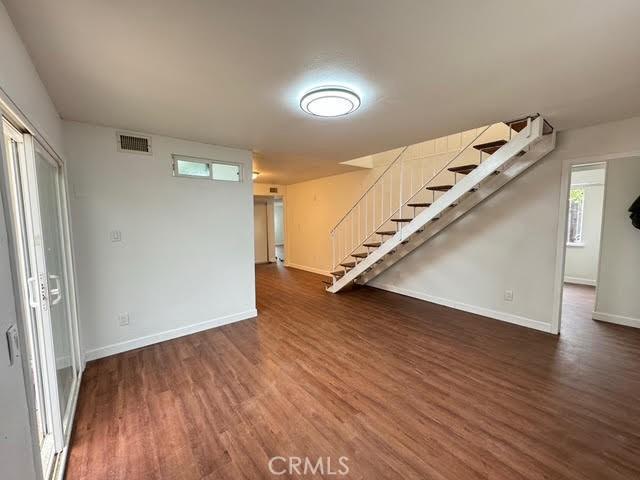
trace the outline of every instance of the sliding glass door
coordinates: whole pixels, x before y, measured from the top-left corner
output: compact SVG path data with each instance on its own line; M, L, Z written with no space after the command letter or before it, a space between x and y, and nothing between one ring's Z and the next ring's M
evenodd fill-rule
M71 264L71 248L63 167L32 136L20 133L4 120L4 158L9 173L7 181L12 200L16 246L14 254L18 273L23 284L23 315L27 340L27 347L34 384L37 424L45 479L52 470L56 453L62 452L68 444L81 370L76 320L74 287Z
M43 319L49 330L46 334L50 343L47 348L54 354L50 361L51 374L56 380L55 396L61 419L69 418L71 394L75 389L79 371L73 350L73 335L65 248L65 237L63 233L64 218L62 212L63 204L63 178L61 168L50 155L35 142L27 141L28 150L31 142L33 153L27 161L27 171L31 182L30 186L35 254L38 274L37 279L38 288L41 296L41 306Z

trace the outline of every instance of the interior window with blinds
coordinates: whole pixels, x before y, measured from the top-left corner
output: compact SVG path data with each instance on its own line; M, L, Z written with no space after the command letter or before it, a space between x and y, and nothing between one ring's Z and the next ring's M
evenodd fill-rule
M201 158L176 155L173 155L173 170L174 176L181 177L200 178L220 181L239 182L242 180L242 166L238 164L216 161L216 160Z

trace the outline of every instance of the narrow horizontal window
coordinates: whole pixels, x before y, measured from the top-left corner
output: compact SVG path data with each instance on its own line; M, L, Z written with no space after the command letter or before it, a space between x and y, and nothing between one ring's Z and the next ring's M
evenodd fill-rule
M195 162L191 161L181 160L176 160L176 169L177 175L184 176L209 177L211 176L210 167L208 163Z
M173 165L174 175L183 177L202 178L213 180L236 182L242 181L242 166L238 164L222 162L214 160L176 155L173 155L174 162Z
M231 164L211 163L212 175L213 180L237 181L236 182L240 180L240 166Z

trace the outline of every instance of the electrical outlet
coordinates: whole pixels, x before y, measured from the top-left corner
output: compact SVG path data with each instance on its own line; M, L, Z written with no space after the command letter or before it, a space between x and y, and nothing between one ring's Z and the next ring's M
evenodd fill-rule
M129 325L129 321L130 321L128 313L123 313L118 315L118 322L120 326L124 326Z
M514 296L513 290L505 290L504 295L504 300L512 303Z
M114 230L110 232L110 236L111 242L121 242L122 238L121 231L117 230Z

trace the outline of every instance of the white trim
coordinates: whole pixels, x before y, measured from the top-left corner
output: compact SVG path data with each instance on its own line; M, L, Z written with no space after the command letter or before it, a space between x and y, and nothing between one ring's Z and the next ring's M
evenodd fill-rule
M71 406L67 409L69 413L69 417L67 421L67 430L65 433L65 446L62 451L57 454L55 459L53 471L51 478L53 480L63 480L65 472L70 444L70 440L73 429L75 418L78 397L83 374L83 370L79 370L78 378L70 397Z
M537 330L548 333L553 333L551 324L536 320L504 312L489 309L439 297L433 296L420 292L392 285L382 284L370 284L372 287L411 297L463 311L505 322Z
M565 275L565 263L567 244L568 216L568 207L569 191L571 187L571 173L572 167L594 165L602 165L605 169L603 200L603 216L606 197L608 160L631 158L640 155L640 151L623 152L590 156L571 157L562 160L561 184L559 200L559 210L556 253L556 259L554 279L554 291L552 321L552 333L559 334L561 326L563 291L563 286ZM604 216L600 223L600 240L602 239ZM598 278L600 273L601 252L599 251ZM600 241L600 249L603 247ZM561 155L562 151L556 152Z
M202 331L255 317L257 316L257 311L255 308L249 310L185 326L113 344L85 351L85 360L88 361L116 354L177 338Z
M613 314L602 312L594 311L592 314L592 318L595 320L616 324L637 328L640 328L640 319L636 318Z
M326 276L330 276L330 272L327 270L325 270L313 267L296 264L288 263L286 261L286 256L285 259L285 267L288 267L313 273L314 273Z
M565 275L564 280L565 283L576 284L592 286L596 286L596 280L584 278L576 277L572 277L566 276Z
M599 186L604 186L604 182L584 182L580 183L579 182L575 183L571 183L571 187L574 188L581 188ZM599 168L603 168L605 167L601 167ZM607 164L602 164L605 165Z

